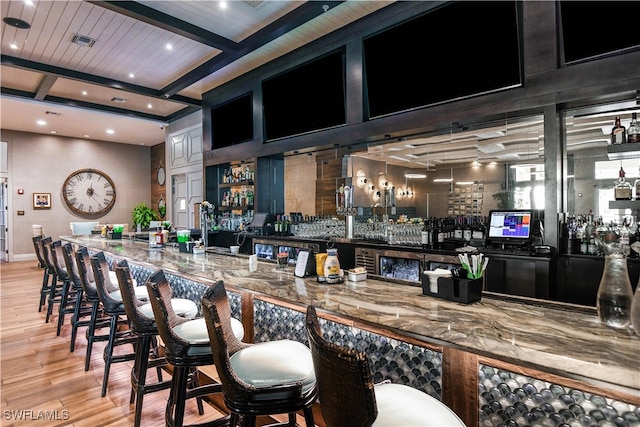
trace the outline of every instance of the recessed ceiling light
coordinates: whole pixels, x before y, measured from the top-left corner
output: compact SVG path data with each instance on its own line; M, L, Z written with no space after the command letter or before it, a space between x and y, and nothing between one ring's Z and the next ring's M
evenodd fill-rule
M228 6L226 1L220 1L219 4L220 9L225 10L227 7Z
M10 48L13 50L17 50L18 48L18 47L15 43L11 43L13 44L10 44Z
M36 123L41 126L43 126L47 124L47 122L43 120L37 120L37 122Z
M52 130L51 129L50 134L55 134L58 132L54 130Z
M153 107L154 106L150 103L148 103L147 106L147 108L152 109Z
M34 4L32 0L24 0L24 3L28 6L34 6Z
M133 73L129 73L129 78L135 78L135 74Z
M84 134L83 137L88 138L90 138L90 135L88 134Z
M170 51L170 50L174 49L173 48L172 44L168 43L165 45L165 49Z
M85 90L83 90L82 93L82 95L86 96L87 94L88 96L88 92Z
M116 132L115 131L111 129L107 129L106 132L107 134L112 135Z

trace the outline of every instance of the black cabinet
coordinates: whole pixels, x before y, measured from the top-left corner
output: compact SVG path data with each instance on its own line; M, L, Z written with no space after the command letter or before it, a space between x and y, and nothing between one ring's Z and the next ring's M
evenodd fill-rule
M604 258L595 256L561 255L558 260L558 287L557 291L558 295L553 299L558 301L596 307L596 302L597 292L604 268ZM635 259L629 259L627 263L629 275L632 287L635 291L640 275L640 261Z
M485 274L485 290L492 292L501 293L518 296L546 299L551 297L550 293L555 286L555 257L515 256L488 254L489 261Z

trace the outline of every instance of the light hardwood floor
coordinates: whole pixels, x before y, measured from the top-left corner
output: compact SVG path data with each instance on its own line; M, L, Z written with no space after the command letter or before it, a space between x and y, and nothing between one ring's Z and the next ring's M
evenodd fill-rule
M13 426L70 426L85 427L134 425L134 405L129 405L131 362L112 364L107 394L104 398L100 397L104 363L102 357L104 342L94 344L93 354L89 371L84 372L84 359L86 348L85 328L80 328L74 352L69 352L70 336L70 315L67 315L60 336L56 336L57 313L49 323L45 323L45 310L38 312L39 291L42 281L42 272L35 261L0 263L0 387L1 409L0 425L4 427ZM165 408L169 390L165 390L145 395L141 426L163 426ZM189 401L184 424L212 420L224 415L215 408L205 404L205 412L203 416L198 415L195 401ZM149 379L156 380L155 371L149 370ZM274 420L264 419L257 422L260 426Z

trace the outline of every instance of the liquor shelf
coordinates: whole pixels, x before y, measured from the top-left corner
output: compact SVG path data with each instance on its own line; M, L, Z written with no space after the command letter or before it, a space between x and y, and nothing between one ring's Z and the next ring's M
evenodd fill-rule
M478 426L483 418L483 401L490 385L491 372L500 372L496 379L505 378L505 385L522 380L539 389L560 387L622 403L625 408L635 412L640 404L640 373L637 368L637 352L640 340L631 330L620 331L607 328L598 321L594 310L579 310L571 304L549 303L535 299L516 301L486 295L479 301L466 305L424 296L418 287L399 285L369 277L366 281L331 285L320 284L313 276L303 278L295 277L291 267L281 271L273 263L260 261L256 271L250 271L248 256L207 253L200 255L181 253L173 247L150 249L145 243L63 235L62 240L86 246L92 251L105 251L112 258L126 258L133 264L149 270L162 268L170 273L205 283L222 279L229 291L240 297L247 340L259 341L282 336L305 340L304 332L297 326L303 319L306 306L312 304L317 307L330 328L349 331L348 340L365 340L354 344L371 352L373 348L386 348L386 357L396 357L399 368L407 365L402 360L416 353L426 357L436 373L425 390L438 396L457 413L469 427ZM410 376L389 371L385 363L374 368L377 374L401 383ZM482 421L482 425L495 425Z

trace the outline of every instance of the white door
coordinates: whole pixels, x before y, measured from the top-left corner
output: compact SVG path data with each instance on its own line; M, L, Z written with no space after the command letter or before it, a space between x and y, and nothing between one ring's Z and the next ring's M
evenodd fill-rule
M172 175L172 192L173 196L172 205L172 225L175 227L188 228L189 226L188 194L187 181L187 175L185 174Z
M0 261L8 261L8 248L7 239L8 223L7 219L8 211L8 205L7 201L8 191L8 184L6 178L0 178Z

